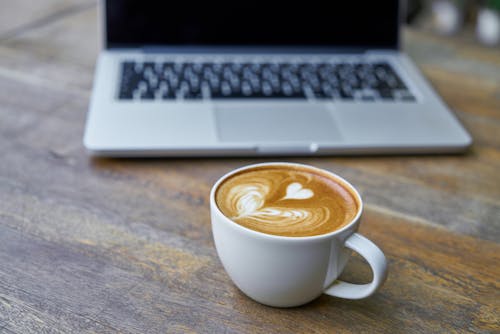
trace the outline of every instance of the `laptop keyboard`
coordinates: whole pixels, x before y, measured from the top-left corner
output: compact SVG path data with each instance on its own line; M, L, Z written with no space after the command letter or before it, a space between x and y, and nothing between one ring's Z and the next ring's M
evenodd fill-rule
M203 99L253 98L266 99L333 99L359 101L416 101L414 96L390 64L386 62L328 63L203 63L146 62L126 61L121 64L122 74L118 97L122 100L138 99L142 100Z

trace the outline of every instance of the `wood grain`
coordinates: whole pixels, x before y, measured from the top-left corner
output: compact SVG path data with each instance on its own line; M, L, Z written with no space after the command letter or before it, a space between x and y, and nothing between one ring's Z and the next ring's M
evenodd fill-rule
M53 21L60 17L70 15L84 8L87 8L95 5L92 0L48 0L40 1L18 0L14 1L4 0L0 0L0 7L2 10L0 13L0 40L11 38L23 34L26 30L35 29Z
M26 2L12 4L10 14L19 13L19 22L11 18L0 25L0 229L0 333L220 333L333 333L492 333L500 331L500 257L500 136L500 59L496 50L409 30L405 33L405 48L476 139L474 145L466 155L297 158L283 159L320 166L345 176L361 191L366 204L361 232L381 246L390 261L389 280L375 296L361 301L350 301L324 296L301 308L275 309L257 304L240 293L230 281L217 258L210 231L208 192L217 178L235 167L271 159L91 159L84 151L81 142L99 42L96 37L96 4L84 1L66 2L38 0L31 13ZM370 281L370 270L358 256L354 256L342 278L356 282Z

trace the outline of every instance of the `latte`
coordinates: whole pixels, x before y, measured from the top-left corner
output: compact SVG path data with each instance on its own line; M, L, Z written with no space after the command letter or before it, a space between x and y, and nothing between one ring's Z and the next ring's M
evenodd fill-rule
M295 237L311 236L325 234L336 230L350 223L355 217L359 209L359 204L357 198L344 182L325 172L304 166L290 165L265 165L238 172L222 182L216 191L215 198L217 205L224 215L244 227L267 234Z

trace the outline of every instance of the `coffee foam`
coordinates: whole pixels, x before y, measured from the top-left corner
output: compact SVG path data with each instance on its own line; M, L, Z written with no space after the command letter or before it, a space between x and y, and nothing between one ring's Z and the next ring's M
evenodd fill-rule
M347 225L357 214L359 206L355 196L337 180L325 173L304 167L271 165L273 166L260 166L249 170L245 170L231 176L220 185L216 193L216 202L222 213L235 222L250 229L269 234L287 236L310 236L328 233Z

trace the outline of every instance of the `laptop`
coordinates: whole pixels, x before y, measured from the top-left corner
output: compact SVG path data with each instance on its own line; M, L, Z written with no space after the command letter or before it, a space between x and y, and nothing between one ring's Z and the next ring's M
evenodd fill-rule
M396 0L360 2L311 0L303 3L264 1L162 1L102 0L100 4L104 45L97 62L95 78L84 137L84 145L92 154L106 156L220 156L309 155L461 152L471 145L471 137L411 61L400 49L401 3Z

